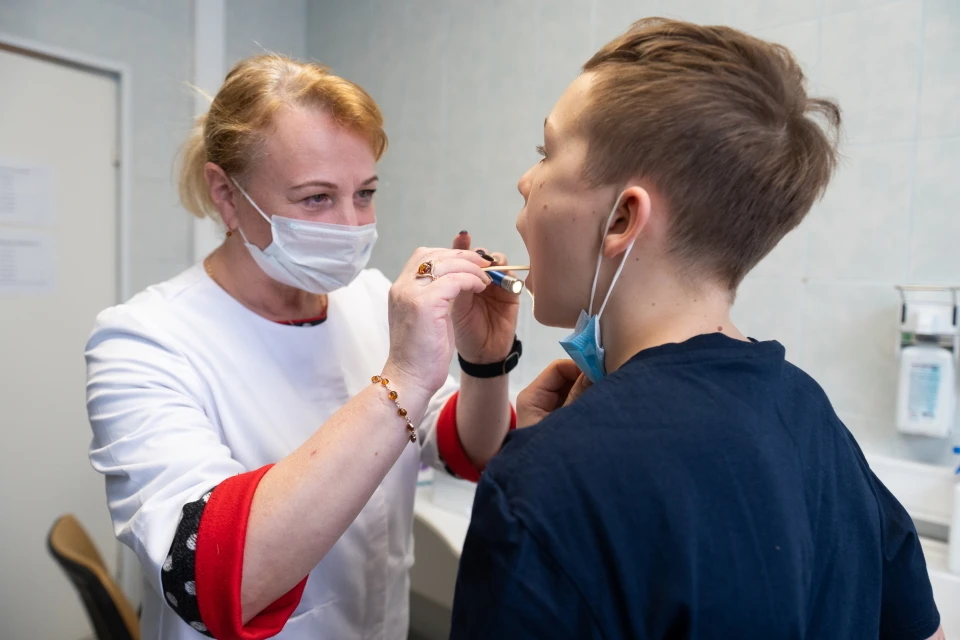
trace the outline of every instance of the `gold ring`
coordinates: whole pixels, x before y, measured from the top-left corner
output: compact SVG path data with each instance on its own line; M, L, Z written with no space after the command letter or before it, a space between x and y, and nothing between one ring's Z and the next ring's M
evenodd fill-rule
M434 260L427 260L419 265L416 276L418 278L426 278L428 277L432 280L436 280L438 276L434 274Z

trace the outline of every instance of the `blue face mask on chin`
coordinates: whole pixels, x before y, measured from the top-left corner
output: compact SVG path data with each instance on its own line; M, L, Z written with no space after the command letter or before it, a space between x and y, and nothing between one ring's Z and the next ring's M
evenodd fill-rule
M591 292L589 310L581 310L575 329L570 335L559 342L570 357L592 383L596 383L606 375L604 350L602 344L599 321L612 292L613 288L623 269L636 240L635 238L627 248L611 282L610 286L597 314L593 316L593 310L598 278L603 256L602 246L622 197L622 192L617 198L607 219L601 239L601 246Z

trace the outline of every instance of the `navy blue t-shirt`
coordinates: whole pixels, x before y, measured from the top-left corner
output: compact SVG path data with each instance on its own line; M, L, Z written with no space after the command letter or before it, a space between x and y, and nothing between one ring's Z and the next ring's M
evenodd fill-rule
M451 638L817 639L923 640L937 632L939 619L917 534L910 517L870 470L857 444L834 412L822 389L805 373L785 361L783 347L776 342L748 343L713 334L642 351L568 407L556 411L536 426L515 432L481 478L460 566L454 605Z

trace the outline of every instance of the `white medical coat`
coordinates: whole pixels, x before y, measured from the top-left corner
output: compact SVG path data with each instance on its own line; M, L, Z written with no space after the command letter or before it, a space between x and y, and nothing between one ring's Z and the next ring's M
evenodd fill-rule
M183 640L205 638L181 620L162 598L161 568L170 548L182 508L227 478L280 460L299 446L382 369L388 354L387 296L390 283L379 271L366 270L349 286L330 294L327 321L314 327L280 325L251 312L217 286L199 264L169 281L149 288L127 303L100 313L87 347L88 410L93 432L90 455L94 468L106 476L107 500L118 538L138 555L144 574L143 639ZM408 623L408 571L412 563L413 502L420 461L441 468L434 433L441 408L457 388L450 378L430 403L417 443L408 445L361 513L310 575L300 604L278 637L283 640L329 638L406 639Z

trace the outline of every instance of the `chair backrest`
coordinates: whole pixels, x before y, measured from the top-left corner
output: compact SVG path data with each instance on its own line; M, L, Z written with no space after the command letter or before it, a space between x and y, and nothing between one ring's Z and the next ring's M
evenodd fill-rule
M55 522L48 535L47 542L50 552L78 591L99 640L139 640L139 621L136 613L122 591L109 574L100 554L86 532L73 515L63 515Z

